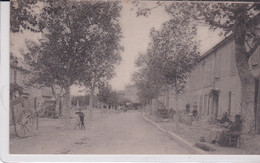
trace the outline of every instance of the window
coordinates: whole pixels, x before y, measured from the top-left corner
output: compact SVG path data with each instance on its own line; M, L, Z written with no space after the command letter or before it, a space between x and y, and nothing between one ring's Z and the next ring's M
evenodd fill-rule
M221 54L216 54L215 70L215 79L219 79L220 78L221 64Z
M210 110L211 106L210 105L212 98L212 96L210 94L208 97L208 102L207 100L208 103L207 108L208 106L207 111L207 115L211 114L210 113Z
M17 71L14 70L14 83L17 83Z

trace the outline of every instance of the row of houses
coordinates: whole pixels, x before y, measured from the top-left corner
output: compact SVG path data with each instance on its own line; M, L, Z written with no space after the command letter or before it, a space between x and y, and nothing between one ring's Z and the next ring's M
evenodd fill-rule
M230 34L230 36L221 41L202 56L188 77L186 85L182 94L180 94L177 99L173 90L169 90L163 94L160 98L167 108L174 108L180 111L186 110L185 109L186 104L190 104L191 108L196 107L200 118L205 120L220 118L225 111L231 116L242 113L241 102L241 83L236 66L235 57L235 47L234 36ZM260 93L259 89L260 85L259 78L260 80L260 47L254 53L249 60L250 69L255 79L255 91L250 93L255 94L255 120L257 133L260 134Z

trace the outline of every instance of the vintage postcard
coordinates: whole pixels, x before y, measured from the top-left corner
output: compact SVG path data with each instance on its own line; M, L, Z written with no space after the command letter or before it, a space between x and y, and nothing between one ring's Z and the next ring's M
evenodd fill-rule
M98 0L10 0L10 50L8 58L9 67L8 96L9 103L3 102L4 112L7 118L8 155L21 155L84 156L98 155L119 156L158 156L157 161L164 156L167 162L177 155L181 158L190 155L245 155L260 155L260 6L258 2L210 2L176 1Z

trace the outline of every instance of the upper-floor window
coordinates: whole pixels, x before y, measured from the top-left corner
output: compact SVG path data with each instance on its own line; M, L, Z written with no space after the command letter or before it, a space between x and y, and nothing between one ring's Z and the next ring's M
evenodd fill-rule
M220 78L221 66L221 54L216 54L215 70L215 71L214 75L215 73L215 79L219 79Z
M13 75L14 79L14 83L17 83L17 72L18 71L14 70L14 77Z

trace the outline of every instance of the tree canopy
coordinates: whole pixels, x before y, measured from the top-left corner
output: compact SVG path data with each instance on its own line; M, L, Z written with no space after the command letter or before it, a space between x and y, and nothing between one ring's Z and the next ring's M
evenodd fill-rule
M152 29L150 34L151 42L149 46L145 55L141 55L138 59L136 63L140 69L133 77L139 89L139 95L140 99L145 99L150 100L156 98L161 95L161 93L169 87L173 88L177 94L182 91L186 82L187 77L198 57L197 47L197 43L194 38L196 35L196 26L192 23L190 18L177 17L163 24L162 28L159 30Z
M49 86L52 84L56 84L65 89L65 99L66 103L65 107L68 111L70 107L70 86L85 81L90 81L94 80L98 81L112 74L114 64L118 63L120 60L120 52L122 48L119 43L121 38L121 29L118 21L121 9L120 2L114 1L105 2L101 1L96 2L92 1L77 1L63 0L65 1L47 0L39 17L39 21L45 24L42 34L42 38L38 41L41 43L27 42L29 52L25 55L25 59L30 66L32 71L34 74L34 81ZM91 75L97 72L100 74Z
M68 1L56 2L54 1L47 4L41 17L45 22L46 26L40 44L32 43L33 42L28 43L30 54L26 56L31 66L38 75L38 76L42 82L57 82L57 84L63 87L68 83L72 84L83 78L93 79L95 77L91 74L102 68L103 72L99 74L96 78L99 79L103 77L105 72L110 72L114 64L120 60L120 47L119 43L121 36L120 28L118 24L118 20L120 9L118 2L95 2L84 1L75 3ZM92 70L96 67L96 71Z
M33 0L11 0L10 3L10 28L12 32L20 32L24 29L30 30L34 32L37 32L42 31L43 27L44 29L44 25L43 23L39 21L39 13L36 12L36 10L40 8L41 4L44 0L37 0L39 1Z
M107 85L105 86L104 86L100 89L97 98L98 96L98 100L108 105L112 106L116 106L118 103L118 99L119 99L116 91L112 90L111 86Z

